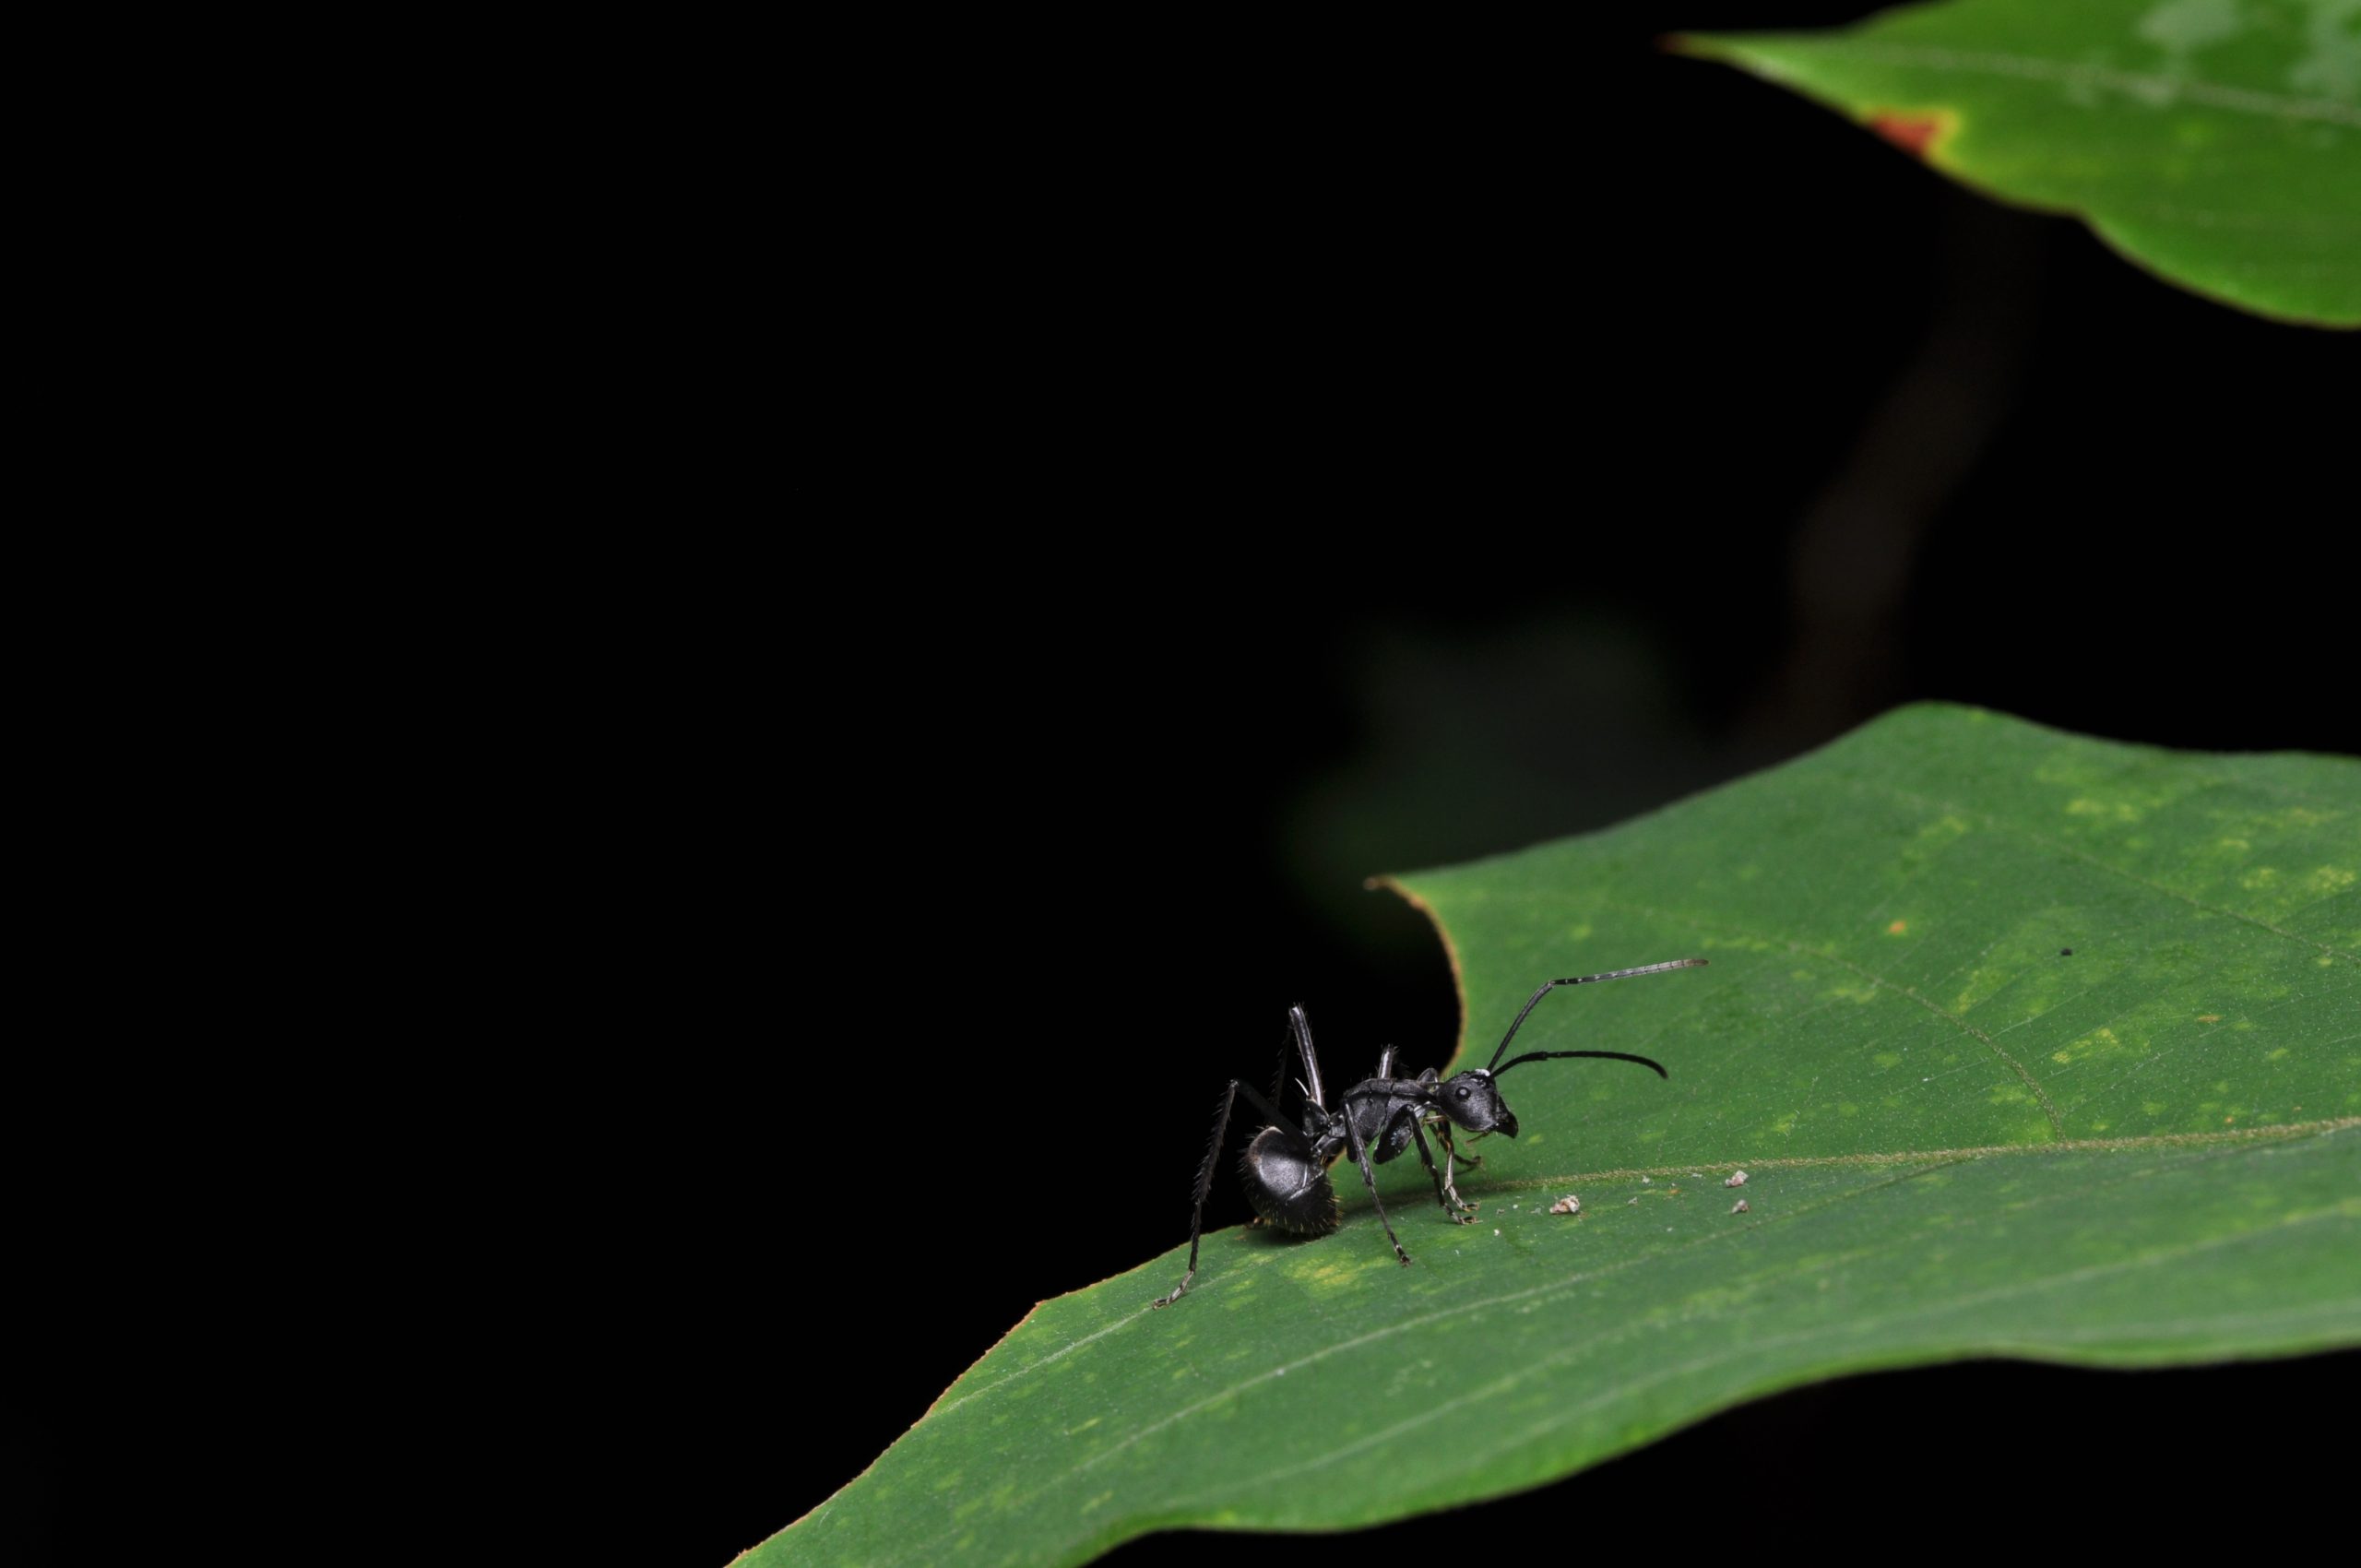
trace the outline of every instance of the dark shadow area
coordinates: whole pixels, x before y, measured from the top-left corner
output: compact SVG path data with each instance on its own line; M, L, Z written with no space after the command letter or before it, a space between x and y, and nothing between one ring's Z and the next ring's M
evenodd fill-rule
M1672 26L1816 19L1793 8L1642 6L1580 36L1279 41L1146 113L1110 82L1083 117L1123 132L1081 139L1073 113L1012 120L983 151L926 162L942 239L909 267L913 315L886 335L914 357L861 435L874 486L843 527L924 535L792 584L798 607L861 609L858 636L789 635L801 658L775 694L725 677L714 731L786 712L798 760L762 779L816 792L782 818L767 944L726 927L678 968L662 1009L665 1067L635 1087L631 1128L672 1127L601 1147L625 1252L681 1290L663 1393L677 1559L719 1565L841 1487L1032 1306L1184 1241L1189 1183L1224 1079L1267 1081L1289 1004L1304 1004L1337 1074L1397 1043L1411 1065L1441 1064L1460 1027L1442 956L1420 919L1363 880L1594 829L1797 754L1904 700L1946 697L2096 735L2193 748L2354 750L2350 582L2328 568L2331 518L2350 511L2355 339L2246 317L2156 281L2071 222L1992 205L1792 95L1652 46ZM1943 1470L1814 1423L1830 1399L1940 1403L1991 1380L2113 1404L2248 1377L2273 1398L2308 1374L2255 1371L2141 1380L1976 1369L1784 1401L1683 1439L1682 1482L1754 1499L1849 1486L1855 1463L1923 1488ZM1678 957L1600 939L1567 973ZM801 1411L815 1377L847 1380L817 1437ZM2142 1409L2094 1420L2137 1446L2161 1427ZM742 1004L753 975L775 986L789 1024ZM760 749L719 740L704 755L714 778ZM1225 1171L1208 1224L1247 1218Z
M58 1446L50 1424L20 1408L14 1413L0 1407L0 1562L30 1568L42 1568L55 1561L58 1546L57 1479Z
M561 324L592 388L514 417L580 425L542 445L422 397L392 427L431 476L380 509L457 512L448 540L402 519L338 560L255 560L295 626L210 628L200 641L261 648L228 678L142 649L188 728L136 736L134 826L172 852L89 884L106 980L56 1084L12 1089L30 1208L62 1234L21 1276L72 1333L19 1335L35 1417L0 1429L11 1528L87 1491L106 1441L207 1448L216 1408L243 1408L245 1338L315 1387L279 1429L324 1467L367 1468L314 1432L430 1421L472 1456L402 1456L400 1508L496 1493L550 1523L517 1553L720 1568L847 1484L1032 1308L1185 1243L1191 1181L1225 1081L1266 1082L1298 1003L1339 1080L1398 1045L1409 1070L1446 1062L1462 1029L1445 956L1421 916L1366 881L1596 830L1805 753L1902 701L1947 698L2101 737L2206 749L2360 750L2351 544L2360 339L2262 322L2160 283L2070 221L1991 204L1792 93L1657 47L1671 30L1822 25L1869 6L1647 3L1522 19L1147 16L1072 28L969 12L792 60L792 134L706 155L652 138L678 208L599 213L584 241L656 254L480 306ZM1709 1541L1862 1485L2005 1513L2018 1467L2100 1464L2144 1498L2194 1467L2220 1495L2315 1472L2318 1452L2230 1440L2234 1410L2279 1430L2355 1376L2345 1360L2123 1378L1985 1365L1790 1394L1498 1511L1412 1524L1397 1538L1488 1562L1473 1520L1513 1517L1579 1550L1592 1517ZM1559 975L1682 957L1601 931ZM75 1518L73 1541L144 1551L108 1517ZM182 1398L162 1370L193 1367L231 1386ZM1225 1167L1207 1225L1248 1218Z

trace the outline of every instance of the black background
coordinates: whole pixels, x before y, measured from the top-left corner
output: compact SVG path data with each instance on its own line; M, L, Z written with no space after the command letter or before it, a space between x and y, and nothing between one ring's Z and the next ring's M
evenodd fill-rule
M869 255L890 279L854 437L873 467L843 519L863 568L795 584L814 613L842 592L862 615L797 676L789 727L841 820L783 814L781 1004L830 1026L787 1047L810 1093L744 1093L753 1038L692 1047L702 1158L635 1243L706 1289L661 1395L678 1560L722 1562L842 1486L1031 1306L1180 1243L1210 1100L1227 1075L1266 1071L1291 1002L1351 1061L1387 1039L1439 1063L1459 1025L1446 971L1423 922L1361 880L1583 831L1796 754L1904 700L1943 696L2097 735L2196 748L2354 750L2353 457L2355 339L2253 318L2162 283L2071 222L1972 196L1834 115L1727 70L1660 53L1665 29L1833 20L1842 7L1631 6L1573 36L1470 30L1121 42L1092 70L1003 96L877 203L919 216ZM1763 1503L1858 1484L1892 1496L1945 1488L2026 1444L2026 1410L2075 1411L2085 1482L2142 1484L2163 1433L2354 1383L2351 1357L2289 1367L2117 1376L2028 1367L1902 1373L1775 1400L1512 1505L1408 1526L1472 1547L1496 1516L1546 1530L1608 1510L1738 1543ZM1150 1540L1119 1553L1369 1551L1380 1536L1334 1543ZM2207 1449L2227 1483L2300 1480L2306 1458ZM2007 1539L2005 1519L1969 1510L1964 1538ZM1246 1216L1224 1181L1210 1224ZM1667 956L1600 950L1598 968Z
M237 945L242 962L164 1000L270 1039L277 1053L176 1051L146 1071L150 1098L318 1096L189 1159L227 1187L146 1183L94 1240L148 1290L292 1267L299 1281L245 1321L277 1345L352 1310L390 1315L320 1351L322 1420L421 1420L435 1438L364 1474L427 1499L493 1495L635 1560L720 1567L848 1482L1031 1307L1179 1245L1215 1091L1268 1070L1292 1003L1347 1063L1388 1041L1439 1064L1460 1029L1447 968L1424 921L1362 881L1593 829L1797 754L1905 700L1964 700L2084 733L2191 748L2353 751L2355 338L2259 320L2158 281L2072 221L1999 207L1790 93L1658 49L1663 32L1838 22L1866 6L1594 6L1577 22L1246 22L943 24L811 53L826 106L783 149L698 143L715 106L672 119L675 227L617 221L617 252L584 364L632 386L540 476L524 436L501 500L555 513L545 545L435 554L382 663L266 716L296 740L239 809L277 822L271 921L208 932L236 844L167 926ZM1519 1531L1589 1544L1608 1520L1703 1550L1758 1545L1768 1517L1803 1537L1822 1498L1940 1499L1946 1541L2017 1543L2036 1477L2070 1461L2081 1496L2146 1498L2194 1467L2212 1495L2316 1496L2350 1443L2286 1442L2300 1410L2352 1408L2352 1356L2135 1375L2007 1366L1892 1373L1783 1396L1512 1502L1337 1539L1149 1538L1113 1560L1489 1550ZM9 1403L7 1520L41 1545L85 1425L195 1454L226 1399L97 1401L83 1376L155 1332L147 1320ZM132 1220L202 1253L154 1270ZM315 581L302 612L330 627L351 603ZM199 1335L158 1362L241 1365ZM2106 1514L2118 1545L2175 1518ZM366 1081L326 1093L320 1051ZM1246 1218L1225 1180L1208 1225ZM324 757L314 722L361 737ZM1669 956L1600 949L1598 968Z
M781 814L789 854L771 969L798 1021L791 1099L744 1091L756 1036L689 1048L702 1158L631 1243L703 1289L660 1392L677 1561L721 1563L842 1486L1031 1306L1179 1243L1211 1099L1227 1075L1265 1071L1291 1002L1351 1061L1387 1039L1439 1063L1459 1027L1446 970L1423 922L1361 880L1593 828L1817 745L1899 701L1940 695L2094 734L2194 748L2354 750L2352 571L2334 557L2353 516L2355 339L2236 314L2154 279L2073 222L2000 208L1794 96L1654 46L1665 29L1830 20L1828 7L1633 6L1570 38L1459 30L1122 43L1091 71L989 100L974 138L929 146L888 200L919 216L872 256L892 279L855 429L872 468L842 519L862 568L794 584L813 613L841 591L863 612L795 679L790 730L842 820ZM2021 1454L2027 1410L2076 1411L2085 1481L2131 1480L2161 1460L2159 1435L2354 1384L2351 1358L2287 1367L2118 1376L2023 1367L1901 1373L1773 1401L1511 1505L1408 1527L1479 1550L1491 1517L1559 1530L1608 1512L1736 1544L1769 1507L1849 1485L1920 1495ZM1118 1554L1370 1551L1387 1536L1330 1543L1149 1540ZM2226 1481L2301 1479L2304 1457L2209 1451ZM2005 1521L1969 1509L1957 1528L2005 1540ZM1245 1218L1225 1181L1211 1222ZM1667 956L1600 950L1599 968Z

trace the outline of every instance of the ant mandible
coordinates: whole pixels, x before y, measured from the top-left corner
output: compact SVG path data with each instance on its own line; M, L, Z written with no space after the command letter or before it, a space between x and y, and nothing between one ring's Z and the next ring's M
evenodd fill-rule
M1452 1137L1453 1125L1479 1136L1497 1131L1515 1138L1519 1123L1500 1095L1497 1079L1525 1062L1582 1057L1635 1062L1667 1078L1665 1067L1647 1057L1603 1051L1533 1051L1500 1063L1519 1026L1554 988L1705 966L1704 958L1685 959L1546 982L1536 990L1515 1017L1487 1067L1468 1069L1445 1081L1430 1067L1413 1079L1392 1076L1394 1047L1384 1048L1375 1075L1346 1090L1336 1110L1328 1110L1308 1021L1300 1005L1289 1009L1307 1103L1299 1127L1289 1125L1270 1101L1243 1081L1230 1079L1217 1112L1211 1142L1196 1175L1188 1270L1178 1287L1152 1305L1165 1307L1181 1298L1196 1273L1204 1205L1232 1109L1241 1095L1268 1120L1240 1158L1240 1174L1249 1201L1261 1219L1281 1230L1309 1237L1330 1235L1341 1225L1340 1206L1327 1170L1347 1149L1360 1169L1385 1234L1402 1265L1410 1264L1378 1198L1372 1163L1389 1163L1414 1141L1447 1218L1459 1224L1468 1223L1476 1208L1459 1198L1453 1178L1455 1158L1480 1165L1478 1157L1457 1155ZM1422 1129L1433 1127L1445 1151L1444 1166L1438 1170Z

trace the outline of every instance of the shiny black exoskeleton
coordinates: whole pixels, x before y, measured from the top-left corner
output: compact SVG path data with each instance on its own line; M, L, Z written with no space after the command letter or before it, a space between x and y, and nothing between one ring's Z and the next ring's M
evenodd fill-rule
M1620 1052L1587 1051L1528 1052L1501 1064L1500 1060L1528 1014L1554 988L1703 966L1700 957L1545 982L1520 1010L1487 1067L1465 1070L1444 1081L1430 1068L1413 1079L1392 1076L1394 1049L1386 1047L1374 1075L1346 1090L1336 1109L1328 1109L1307 1018L1300 1005L1289 1011L1306 1105L1299 1124L1289 1124L1270 1100L1239 1079L1229 1081L1217 1112L1213 1137L1196 1177L1189 1268L1180 1285L1152 1304L1169 1306L1188 1289L1197 1268L1204 1207L1234 1104L1243 1095L1267 1120L1240 1159L1240 1173L1250 1204L1264 1222L1287 1232L1320 1237L1338 1229L1342 1212L1327 1170L1340 1154L1349 1151L1358 1165L1389 1241L1403 1265L1412 1261L1394 1236L1376 1191L1373 1165L1391 1161L1415 1142L1446 1216L1458 1224L1469 1223L1476 1206L1460 1199L1453 1182L1454 1161L1461 1158L1453 1144L1453 1127L1481 1136L1495 1131L1516 1137L1519 1122L1501 1096L1497 1080L1511 1069L1531 1061L1584 1057L1635 1062L1668 1076L1652 1059ZM1444 1164L1438 1170L1424 1134L1435 1131L1444 1149Z

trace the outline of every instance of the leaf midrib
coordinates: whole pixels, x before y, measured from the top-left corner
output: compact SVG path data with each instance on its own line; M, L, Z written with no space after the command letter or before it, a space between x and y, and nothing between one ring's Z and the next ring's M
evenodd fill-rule
M2361 1115L2216 1132L2154 1134L2111 1139L2075 1139L2027 1144L1967 1146L1953 1148L1727 1160L1693 1159L1665 1166L1600 1170L1550 1177L1520 1178L1489 1182L1484 1191L1544 1188L1573 1182L1690 1174L1703 1168L1754 1170L1897 1164L1926 1160L1952 1160L1997 1156L2111 1152L2153 1147L2193 1146L2243 1141L2284 1139L2361 1128ZM1348 1209L1366 1207L1366 1201L1347 1206Z

